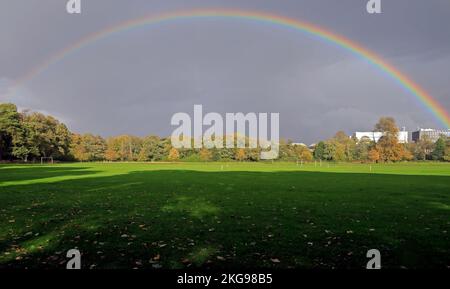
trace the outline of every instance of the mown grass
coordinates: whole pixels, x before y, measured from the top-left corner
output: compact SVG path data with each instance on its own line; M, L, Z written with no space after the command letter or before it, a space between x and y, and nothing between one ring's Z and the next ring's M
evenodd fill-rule
M443 163L412 163L372 165L362 164L229 163L185 163L163 164L137 163L86 163L82 164L36 165L0 165L0 268L65 268L66 252L73 247L81 250L83 268L174 268L197 267L228 268L364 268L367 262L366 253L368 249L375 248L381 251L383 268L448 268L450 264L450 165Z

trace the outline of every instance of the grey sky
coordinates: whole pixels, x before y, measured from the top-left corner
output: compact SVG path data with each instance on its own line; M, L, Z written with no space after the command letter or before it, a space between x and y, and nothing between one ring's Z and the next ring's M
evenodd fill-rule
M107 136L124 133L169 135L173 129L170 125L170 118L174 112L192 112L194 104L203 104L205 112L280 112L281 136L308 143L332 136L335 131L342 129L348 133L358 130L370 130L380 116L389 115L395 117L400 125L412 130L418 127L441 127L430 113L396 83L365 62L346 51L301 33L278 27L247 21L226 19L175 21L161 25L143 27L116 34L92 44L57 63L29 82L17 94L10 96L5 93L13 81L54 53L91 33L121 22L148 14L184 9L224 7L263 11L307 21L322 26L359 43L385 58L423 87L450 111L450 0L382 0L383 15L368 15L365 10L366 0L254 0L250 1L180 0L83 0L83 14L75 16L65 13L65 0L0 0L0 101L13 101L22 108L29 108L53 114L68 124L75 132L92 132Z

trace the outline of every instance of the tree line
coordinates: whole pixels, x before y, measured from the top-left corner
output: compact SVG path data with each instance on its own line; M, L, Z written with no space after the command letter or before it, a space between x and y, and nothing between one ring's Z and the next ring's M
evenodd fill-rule
M49 157L61 161L211 161L260 161L260 149L227 148L199 149L177 149L172 147L170 138L151 135L142 138L130 135L122 135L106 138L96 135L71 133L67 126L55 118L38 112L25 111L19 112L14 104L6 103L0 105L0 161L36 161L43 157ZM435 143L425 137L417 142L402 144L398 142L398 129L393 118L384 117L374 126L374 131L383 132L383 136L377 143L369 139L358 140L347 135L342 131L337 132L332 138L320 142L312 148L301 145L296 145L290 140L281 139L279 147L279 160L309 162L314 160L335 161L382 162L422 160L450 161L450 140L443 136Z
M425 135L418 142L400 143L398 139L399 130L394 119L390 117L382 117L374 127L374 132L382 132L382 137L376 142L368 138L363 138L359 140L354 137L347 136L344 132L340 131L332 138L326 141L322 141L317 144L314 150L314 158L322 160L337 161L352 161L375 162L421 161L425 160L444 161L450 161L450 139L443 135L435 142Z

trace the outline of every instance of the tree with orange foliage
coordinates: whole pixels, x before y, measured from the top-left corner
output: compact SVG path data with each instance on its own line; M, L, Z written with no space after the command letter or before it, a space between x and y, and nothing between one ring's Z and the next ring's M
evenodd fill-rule
M246 157L246 153L244 149L242 148L241 148L237 150L235 154L235 159L239 161L244 161Z
M395 161L399 161L409 157L408 153L406 149L403 145L399 143L398 138L399 129L397 127L394 119L390 117L382 117L379 121L375 126L375 131L383 132L383 136L380 139L376 145L376 149L378 150L379 154L381 160L385 162Z
M368 153L368 159L373 162L378 162L380 159L380 154L376 148L372 148Z
M105 151L104 155L105 159L109 161L117 161L119 159L119 155L114 149L110 148L109 148Z
M168 159L170 161L175 161L179 160L180 156L180 155L177 149L175 148L171 148L169 152Z

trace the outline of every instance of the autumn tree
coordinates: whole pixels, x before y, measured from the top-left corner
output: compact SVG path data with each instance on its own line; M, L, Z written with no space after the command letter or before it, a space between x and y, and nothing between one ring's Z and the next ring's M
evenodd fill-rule
M107 147L108 155L112 156L117 155L119 160L124 161L134 161L138 159L142 143L141 139L137 137L129 135L121 135L113 137L107 139Z
M381 117L377 123L375 125L375 129L374 131L378 132L382 132L386 135L392 137L397 137L399 130L397 126L394 118L390 117Z
M87 161L88 159L88 155L86 151L85 147L83 144L82 136L78 134L73 134L72 137L71 149L71 153L76 160L81 161Z
M107 147L107 148L105 152L105 156L106 160L111 161L124 161L127 155L127 151L125 146L125 142L121 141L122 140L117 137L110 137L106 139Z
M414 159L414 157L412 153L409 149L405 148L403 150L402 148L401 155L401 160L408 161L410 161Z
M108 147L105 152L104 156L107 161L116 161L120 159L120 157L116 150L110 147Z
M443 159L446 161L450 161L450 145L447 141L447 145L444 153Z
M242 148L238 149L237 148L235 155L235 159L238 161L244 161L246 158L246 153L244 149Z
M308 161L312 161L313 157L313 156L310 150L306 148L302 150L299 156L299 158L300 160L308 162Z
M349 137L346 133L342 131L338 131L335 135L333 139L334 139L335 143L339 144L339 148L336 149L337 153L338 151L338 156L339 160L351 161L353 160L355 156L356 144L356 140L352 138Z
M212 157L211 151L205 148L201 148L203 149L200 149L199 154L200 160L204 161L207 162L205 161L210 161Z
M376 147L380 155L380 160L387 162L394 161L399 161L403 159L406 153L403 145L399 143L398 138L399 129L397 127L394 119L390 117L382 117L375 126L375 131L384 133L382 137L381 137L376 145Z
M295 156L297 160L306 161L311 161L313 158L313 156L311 152L306 146L300 145L295 145L294 148Z
M175 161L179 160L180 156L178 150L175 148L171 148L169 152L168 159L170 161Z
M106 141L100 136L95 136L91 134L77 135L79 134L72 134L72 140L71 151L75 159L81 161L99 161L105 159Z
M371 149L370 149L368 153L368 159L373 162L378 162L380 159L380 154L376 148L375 147Z
M340 143L342 143L346 142L349 138L349 136L343 131L338 131L334 136L333 138Z

